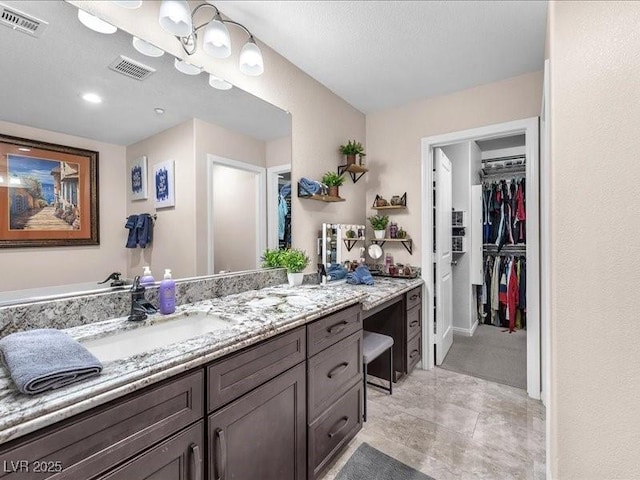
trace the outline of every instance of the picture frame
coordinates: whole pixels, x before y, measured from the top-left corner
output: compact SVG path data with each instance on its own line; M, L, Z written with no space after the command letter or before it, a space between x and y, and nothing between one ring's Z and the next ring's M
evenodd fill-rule
M99 245L99 206L98 175L99 153L95 151L0 134L0 248L46 247L92 245Z
M154 165L153 171L154 193L154 203L156 209L175 207L175 189L174 166L174 160L167 160Z
M148 199L148 186L147 163L147 156L143 156L127 160L127 189L129 200L132 201L144 200Z

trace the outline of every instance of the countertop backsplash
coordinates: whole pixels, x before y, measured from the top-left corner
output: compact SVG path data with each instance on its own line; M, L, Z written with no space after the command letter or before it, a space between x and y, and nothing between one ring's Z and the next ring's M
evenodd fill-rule
M54 328L61 329L74 327L129 315L132 298L128 289L104 293L94 294L0 307L0 338L15 332L40 328ZM287 278L285 269L265 269L255 271L224 274L210 277L176 282L177 305L181 305L286 283ZM146 289L145 296L152 304L157 305L157 292L158 288L154 286Z

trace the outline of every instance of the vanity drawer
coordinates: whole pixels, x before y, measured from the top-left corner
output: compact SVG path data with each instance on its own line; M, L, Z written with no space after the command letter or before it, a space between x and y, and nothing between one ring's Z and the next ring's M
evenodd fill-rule
M409 342L415 335L421 332L422 326L422 317L421 312L422 310L420 306L417 306L407 311L406 316L407 335L406 337Z
M418 362L422 359L422 335L416 335L413 339L409 340L407 344L407 349L406 353L407 357L407 373L410 373Z
M208 409L209 413L223 406L301 362L305 360L306 355L305 332L304 326L253 347L214 363L207 368L208 386Z
M327 348L337 342L362 329L362 322L360 312L360 305L358 304L335 313L308 325L307 330L308 356L310 357Z
M422 286L415 288L406 293L406 309L408 310L418 305L421 305L422 299Z
M96 409L63 422L61 426L46 429L24 440L11 443L0 449L0 465L17 465L18 467L1 469L0 478L8 480L27 480L44 479L55 476L56 480L72 480L92 478L203 417L203 371L199 370L191 374L136 394L122 401ZM43 473L34 471L36 462L40 465L48 465L49 472ZM18 461L28 461L28 471L19 468ZM58 464L62 467L62 472L55 474Z
M362 330L350 336L308 360L307 364L308 374L308 409L307 413L309 421L313 421L338 398L355 383L362 381Z
M341 452L342 448L362 427L362 384L360 381L344 394L337 402L315 421L308 426L308 480L317 478L319 473Z

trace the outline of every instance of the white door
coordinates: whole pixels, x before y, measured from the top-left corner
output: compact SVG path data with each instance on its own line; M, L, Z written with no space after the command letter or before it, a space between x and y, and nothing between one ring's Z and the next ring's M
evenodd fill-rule
M436 303L436 364L441 366L453 342L452 313L453 308L452 299L452 176L452 166L451 162L440 148L435 148L436 178L436 275L435 279Z

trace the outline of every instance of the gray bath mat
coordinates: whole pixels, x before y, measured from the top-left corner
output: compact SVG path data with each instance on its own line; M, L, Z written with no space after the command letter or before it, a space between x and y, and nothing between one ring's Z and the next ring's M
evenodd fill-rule
M335 478L335 480L434 480L433 478L422 473L387 455L372 447L366 443L362 443L352 455L344 466Z

